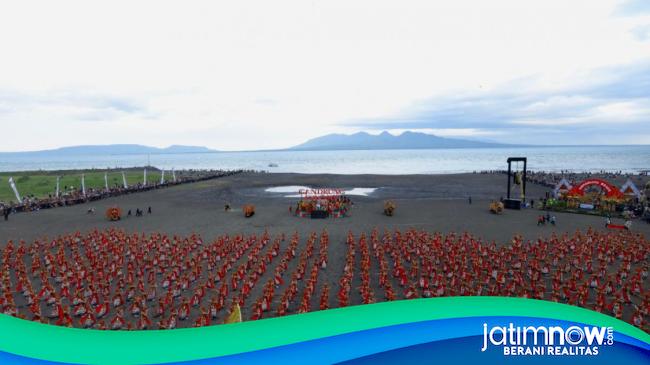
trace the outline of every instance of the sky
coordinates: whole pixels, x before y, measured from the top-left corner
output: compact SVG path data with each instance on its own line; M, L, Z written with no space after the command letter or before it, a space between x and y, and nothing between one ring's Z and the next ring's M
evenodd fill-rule
M163 147L175 144L205 146L221 150L248 150L286 148L324 134L415 130L444 136L511 143L551 144L650 144L650 0L567 0L329 1L41 1L5 1L0 16L0 151L39 150L71 145L129 143Z

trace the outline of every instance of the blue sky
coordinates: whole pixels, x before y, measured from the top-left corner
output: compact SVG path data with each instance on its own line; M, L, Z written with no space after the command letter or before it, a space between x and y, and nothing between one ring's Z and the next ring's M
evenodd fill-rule
M510 0L434 2L430 1L286 1L214 2L116 1L99 5L77 0L34 2L27 0L4 5L0 33L3 55L0 59L0 122L4 136L0 151L36 150L82 144L136 143L162 147L173 144L200 145L223 150L243 150L290 147L322 134L416 130L441 136L533 144L650 144L650 0Z

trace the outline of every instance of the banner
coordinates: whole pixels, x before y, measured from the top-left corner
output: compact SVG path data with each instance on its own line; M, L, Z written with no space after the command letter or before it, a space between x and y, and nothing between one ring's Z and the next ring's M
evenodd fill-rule
M105 172L104 176L105 186L105 190L108 191L109 191L109 187L108 183L107 172Z
M164 182L165 171L164 168L161 172L161 176L160 183L161 185L165 183Z
M85 176L83 173L81 176L81 182L82 192L83 196L86 196L85 181Z
M122 174L123 184L124 189L127 189L128 187L127 181L125 175L125 174L122 170Z
M206 327L169 330L118 331L82 330L33 322L0 314L0 363L41 364L67 363L156 364L386 364L579 364L604 364L647 365L650 358L650 335L630 324L601 313L560 303L520 298L467 296L404 300L347 307L231 324L218 324Z
M235 304L231 312L226 318L224 321L225 324L228 324L242 322L241 308L240 308L239 304Z
M316 189L299 189L298 192L302 199L318 200L321 199L337 199L345 193L345 189L331 188L320 188Z
M144 168L143 179L143 185L147 186L147 172L146 168Z
M56 179L56 190L55 194L56 198L59 198L60 192L60 176L57 176Z
M20 196L15 183L14 182L13 177L9 177L9 181L8 179L9 184L15 195L18 203L20 203L22 200Z
M174 183L176 182L176 178L175 171L172 167L172 179Z

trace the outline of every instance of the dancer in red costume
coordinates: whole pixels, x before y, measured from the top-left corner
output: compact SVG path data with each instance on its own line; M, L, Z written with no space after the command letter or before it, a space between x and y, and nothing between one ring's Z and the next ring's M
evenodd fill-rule
M649 243L643 236L630 232L584 232L556 235L529 241L518 235L508 245L498 246L465 233L435 234L414 230L361 233L356 237L350 232L341 248L346 251L342 266L328 264L328 254L332 253L327 232L311 234L302 242L295 232L286 243L283 236L221 236L211 242L202 240L198 235L176 236L131 234L115 229L63 235L47 242L18 243L8 242L0 254L0 308L2 313L42 321L51 318L54 324L92 328L149 329L149 309L159 322L157 327L168 328L213 324L227 315L224 303L239 302L246 318L260 318L264 315L282 315L387 300L455 295L484 295L517 296L574 304L615 316L643 328L648 327L648 268ZM332 303L329 295L333 284L337 296Z

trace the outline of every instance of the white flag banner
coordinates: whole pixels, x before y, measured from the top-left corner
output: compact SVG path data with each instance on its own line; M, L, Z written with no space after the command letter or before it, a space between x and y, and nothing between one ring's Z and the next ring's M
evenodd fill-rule
M86 196L85 181L85 176L83 173L81 176L81 180L82 192L83 196Z
M127 181L125 175L125 174L126 173L122 172L123 184L123 186L126 190L128 187Z
M147 183L147 172L146 168L144 168L143 179L143 183L146 187Z
M175 171L176 170L172 169L172 176L173 182L176 182L176 178Z
M56 190L55 194L56 198L59 198L60 192L60 176L57 176L56 179Z
M164 182L165 170L162 170L161 174L161 178L160 182L161 186Z
M105 190L107 191L109 190L108 181L107 175L106 171L104 176L105 186Z
M15 195L18 202L21 202L22 200L20 196L15 183L13 179L13 177L9 177L9 179L8 181Z

